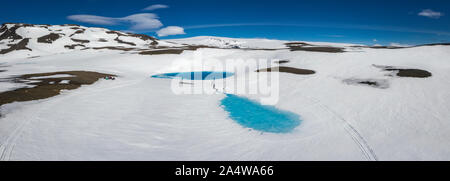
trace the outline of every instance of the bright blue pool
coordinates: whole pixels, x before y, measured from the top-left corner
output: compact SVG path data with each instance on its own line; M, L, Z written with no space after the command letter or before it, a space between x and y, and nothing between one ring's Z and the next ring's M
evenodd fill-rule
M226 97L220 102L225 111L229 112L229 117L245 127L260 131L266 132L277 133L286 133L290 132L299 125L301 121L299 115L291 112L280 110L272 106L268 106L262 105L254 101L245 98L230 94L226 94Z
M171 79L178 78L190 80L208 80L223 79L234 75L234 73L228 72L218 72L205 71L201 72L185 72L169 73L154 75L153 74L152 78L162 78Z

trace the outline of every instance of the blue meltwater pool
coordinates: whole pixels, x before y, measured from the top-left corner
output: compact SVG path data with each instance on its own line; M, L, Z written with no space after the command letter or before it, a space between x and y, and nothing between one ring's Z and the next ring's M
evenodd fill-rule
M221 102L221 107L229 113L229 117L244 127L263 132L278 133L288 133L294 130L301 122L300 116L291 112L278 109L273 106L262 105L255 101L250 100L246 98L230 94L225 94L226 96ZM214 80L223 79L234 75L234 73L226 72L207 72L184 72L160 74L151 76L152 78L175 79L198 80Z
M191 80L210 80L223 79L234 75L234 73L228 72L216 72L208 71L204 71L202 72L185 72L169 73L154 75L153 74L152 78L161 78L172 79L177 78Z
M225 111L229 112L229 117L245 127L260 131L266 132L277 133L287 133L293 131L296 127L300 125L300 116L294 113L277 109L273 106L262 105L257 102L245 98L230 94L226 94L226 97L220 102Z

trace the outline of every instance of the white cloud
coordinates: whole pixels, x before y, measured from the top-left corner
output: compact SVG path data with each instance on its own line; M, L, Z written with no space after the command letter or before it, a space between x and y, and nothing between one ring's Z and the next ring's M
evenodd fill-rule
M132 24L131 30L141 31L144 30L150 30L159 28L163 26L163 24L158 20L158 16L156 14L148 13L143 13L141 14L134 14L120 19L123 21L127 21Z
M75 21L86 23L100 25L113 25L117 24L117 21L113 18L99 16L91 15L72 15L67 17L69 19Z
M417 15L426 17L430 18L437 19L444 15L443 13L434 11L430 9L427 9L423 10Z
M168 27L160 29L160 30L156 32L159 37L162 37L171 35L175 35L186 34L184 31L184 28L176 26L168 26Z
M155 9L160 9L169 8L169 6L161 4L154 4L156 5L152 5L145 8L143 10L150 11L157 10Z
M92 24L99 25L110 25L127 24L131 26L128 30L135 31L145 31L154 30L163 26L163 24L157 19L159 18L156 14L150 13L142 13L140 14L134 14L129 16L118 18L107 17L91 15L73 15L66 17L69 19L75 21Z
M152 13L141 13L137 14L133 14L125 17L117 17L119 18L93 15L72 15L67 17L68 19L79 22L97 25L107 25L112 26L119 25L128 27L129 28L122 31L129 32L138 33L149 32L153 32L159 29L156 33L161 37L166 36L172 35L187 34L184 32L184 28L176 26L170 26L160 29L163 25L159 18L156 14ZM169 6L161 4L155 4L142 9L150 11L158 9L169 8Z

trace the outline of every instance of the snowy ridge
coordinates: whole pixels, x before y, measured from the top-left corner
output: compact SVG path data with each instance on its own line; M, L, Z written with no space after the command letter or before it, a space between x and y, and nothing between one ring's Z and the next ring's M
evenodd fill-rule
M230 38L224 37L202 36L189 38L181 39L172 39L168 40L168 41L186 44L205 45L209 46L213 46L225 48L240 48L261 49L281 49L286 48L286 44L294 41L275 40L259 38L247 39L249 38ZM302 42L313 45L318 46L325 46L344 47L359 46L356 44L339 43L319 42L312 42L302 41Z
M132 49L142 50L155 48L159 46L164 46L169 47L178 45L158 40L156 38L145 35L120 32L101 28L92 28L76 25L49 25L13 24L3 24L0 30L0 54L5 54L12 53L18 55L35 56L39 56L57 53L61 53L79 50L95 49L109 47L113 47L125 49L129 48ZM21 46L17 48L13 47L19 45Z

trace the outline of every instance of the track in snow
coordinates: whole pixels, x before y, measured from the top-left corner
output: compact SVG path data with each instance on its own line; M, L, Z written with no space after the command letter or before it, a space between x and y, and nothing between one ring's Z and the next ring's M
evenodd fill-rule
M320 103L320 101L316 99L305 97L306 98L312 100L324 110L335 116L337 118L342 121L345 130L352 139L357 145L360 149L365 158L370 161L378 161L378 157L370 146L365 139L353 125L351 125L349 121L348 121L325 105Z

